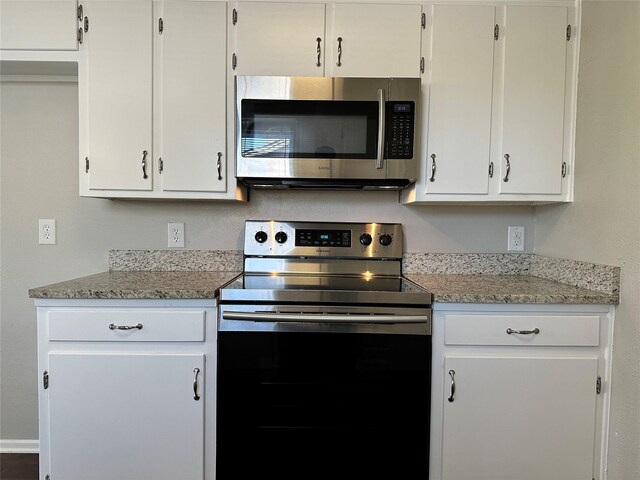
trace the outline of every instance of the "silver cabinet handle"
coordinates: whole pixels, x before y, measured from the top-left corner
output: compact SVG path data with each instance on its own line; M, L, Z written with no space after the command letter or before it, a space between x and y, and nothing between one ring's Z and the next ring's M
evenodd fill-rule
M505 154L504 157L506 161L506 173L504 178L503 179L504 182L508 182L509 181L510 167L510 156L509 154Z
M130 330L135 329L142 330L143 326L140 322L136 325L116 325L112 323L107 327L111 330Z
M145 150L143 150L142 165L143 179L147 179L148 177L147 173L146 172L147 162L146 157L147 159L148 152Z
M435 154L431 154L432 163L431 170L431 176L429 180L430 182L434 182L435 181L436 169L436 156Z
M194 396L194 400L196 401L200 400L200 396L198 393L198 375L200 371L200 369L196 367L193 371L195 375L193 384Z
M219 152L217 154L217 168L218 180L222 180L221 170L222 168L222 162L221 157L222 159L222 154L223 153Z
M338 50L337 48L338 53L336 66L337 65L338 67L342 66L341 60L342 52L342 37L338 37L337 39L338 45Z
M386 93L384 89L379 89L378 92L379 114L378 142L377 145L377 156L375 165L376 169L383 169L384 150L385 124L386 111L385 113L386 103Z
M455 389L455 371L453 370L449 370L449 374L451 378L450 395L449 394L448 399L449 403L454 401Z
M516 330L509 328L507 328L506 333L510 335L512 334L527 335L534 334L536 335L540 333L540 329L539 328L535 328L532 330Z
M316 38L317 46L317 59L316 66L320 67L321 65L321 38L319 37Z

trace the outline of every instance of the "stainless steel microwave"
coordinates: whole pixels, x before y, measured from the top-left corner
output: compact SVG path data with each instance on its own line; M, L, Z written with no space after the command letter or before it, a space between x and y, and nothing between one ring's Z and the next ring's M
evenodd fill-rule
M400 189L414 182L417 174L417 111L421 81L417 78L361 78L236 76L236 177L248 186L256 188L325 188Z

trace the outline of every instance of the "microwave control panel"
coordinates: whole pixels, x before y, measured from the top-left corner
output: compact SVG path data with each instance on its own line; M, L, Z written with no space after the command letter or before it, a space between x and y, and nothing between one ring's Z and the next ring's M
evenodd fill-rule
M386 101L386 153L385 157L389 159L413 159L414 141L415 113L415 102L409 101Z

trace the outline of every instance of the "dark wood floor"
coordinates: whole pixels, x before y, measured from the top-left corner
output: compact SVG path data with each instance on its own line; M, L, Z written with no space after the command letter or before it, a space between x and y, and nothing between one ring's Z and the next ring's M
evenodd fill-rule
M0 480L38 480L38 454L12 454L6 453L4 454L0 454Z

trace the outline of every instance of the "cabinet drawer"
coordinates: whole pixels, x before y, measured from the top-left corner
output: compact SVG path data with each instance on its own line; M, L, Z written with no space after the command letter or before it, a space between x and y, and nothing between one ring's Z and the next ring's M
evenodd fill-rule
M445 319L445 345L495 345L518 346L599 346L599 315L527 315L471 314L446 314ZM538 333L516 333L520 331L533 331L538 328ZM507 333L508 329L517 331L511 334Z
M170 309L152 310L120 309L112 311L104 310L100 311L96 310L72 309L68 310L55 310L48 313L49 341L138 341L142 342L155 341L193 341L205 341L205 309L183 310L174 310ZM117 327L135 327L126 329Z

